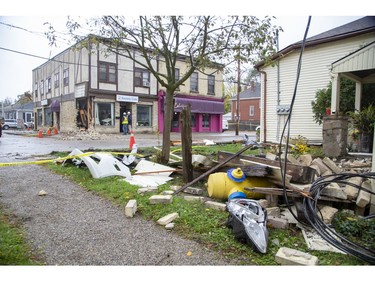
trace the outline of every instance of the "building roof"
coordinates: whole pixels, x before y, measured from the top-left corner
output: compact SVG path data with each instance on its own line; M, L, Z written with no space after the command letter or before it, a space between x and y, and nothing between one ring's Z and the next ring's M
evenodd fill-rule
M305 42L305 47L313 46L324 43L331 42L348 38L372 32L375 32L375 16L367 16L354 21L319 34L311 37L307 38ZM302 40L288 46L277 53L272 57L272 60L278 59L280 57L296 49L300 49L302 44ZM257 68L263 67L266 61L262 61L255 66Z
M261 84L257 82L255 84L254 82L254 87L250 87L239 94L240 101L241 100L248 99L256 99L261 97ZM237 100L237 95L231 98L229 99L231 100Z

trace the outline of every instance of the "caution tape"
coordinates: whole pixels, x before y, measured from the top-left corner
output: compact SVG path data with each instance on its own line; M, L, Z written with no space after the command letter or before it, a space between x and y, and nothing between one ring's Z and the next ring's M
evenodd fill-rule
M0 167L10 166L29 165L36 165L50 163L60 162L69 159L79 158L82 157L89 156L99 152L86 152L88 153L84 153L77 155L69 155L65 157L60 157L53 159L40 160L36 161L18 162L0 163ZM130 153L112 152L100 152L103 153L113 154L124 155L133 155L141 157L143 157L143 155L135 153Z

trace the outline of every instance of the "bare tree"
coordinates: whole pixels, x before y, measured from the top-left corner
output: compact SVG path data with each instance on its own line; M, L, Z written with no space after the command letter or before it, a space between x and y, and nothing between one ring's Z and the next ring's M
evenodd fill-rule
M194 16L190 17L174 16L155 16L151 17L141 16L129 23L125 17L119 16L103 16L88 21L92 33L91 37L97 35L96 40L106 46L109 51L117 53L131 59L152 73L159 83L166 90L164 114L163 144L161 158L161 162L165 164L169 161L171 123L173 111L173 97L176 89L186 81L194 71L199 71L204 73L205 69L217 69L221 71L225 70L225 66L235 61L240 60L247 63L265 59L275 51L274 40L277 31L282 29L271 24L271 17L266 17L261 20L254 16L230 16L226 17L206 16ZM184 57L188 66L186 71L177 80L175 76L176 61ZM75 21L69 18L67 26L77 40L82 40L82 36L76 36L77 32L82 26ZM159 71L152 62L156 60L161 60L165 63L166 73ZM47 36L53 44L56 39L55 31L50 27Z

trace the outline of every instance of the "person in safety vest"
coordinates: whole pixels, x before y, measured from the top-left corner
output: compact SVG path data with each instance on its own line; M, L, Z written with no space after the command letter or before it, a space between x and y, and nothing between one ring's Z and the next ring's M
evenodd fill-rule
M123 134L126 135L127 135L128 131L128 119L125 111L123 114L122 124Z

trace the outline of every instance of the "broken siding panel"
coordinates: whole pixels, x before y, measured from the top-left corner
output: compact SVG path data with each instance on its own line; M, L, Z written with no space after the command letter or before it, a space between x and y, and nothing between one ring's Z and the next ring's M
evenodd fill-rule
M297 94L292 114L290 137L295 137L301 135L307 138L312 142L322 142L322 126L317 124L313 119L313 115L311 106L311 102L315 100L316 91L320 89L326 88L330 81L330 72L331 64L341 58L358 49L366 40L370 43L373 37L367 35L341 41L321 45L305 49L302 59L302 65L299 83L298 82ZM286 120L285 116L276 115L277 93L277 67L267 67L264 69L267 73L267 141L272 142L279 142L281 133ZM282 58L280 62L280 105L290 104L293 94L296 80L299 51L295 51Z

